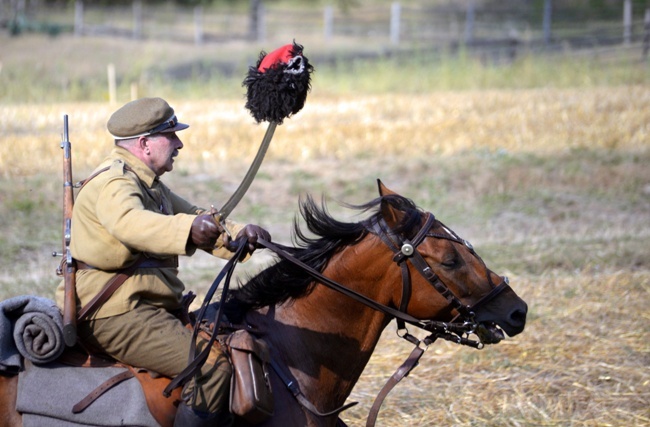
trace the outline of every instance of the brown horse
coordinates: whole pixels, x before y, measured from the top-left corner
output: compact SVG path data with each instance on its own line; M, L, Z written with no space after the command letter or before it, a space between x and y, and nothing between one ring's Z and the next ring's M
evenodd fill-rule
M496 343L504 338L503 331L511 337L523 331L528 307L508 285L507 279L489 270L471 246L429 213L421 211L409 200L392 192L379 183L380 195L378 199L356 208L374 213L368 218L355 223L337 221L308 197L302 204L301 210L307 226L316 237L309 237L295 226L296 247L281 247L283 259L262 272L232 294L226 306L230 318L243 322L269 345L275 365L299 387L300 394L313 405L312 410L297 401L283 379L275 370L270 371L275 400L275 414L263 426L336 426L338 421L336 410L344 404L368 362L384 328L396 316L400 329L406 330L405 322L431 331L433 337L456 338L460 342L472 344L469 334L481 341L475 345ZM12 381L1 381L0 406L8 420L4 425L18 425L15 411L10 410ZM236 426L248 426L244 420L236 419ZM308 269L321 273L323 277L314 276ZM327 413L334 410L332 415L318 415L313 412Z

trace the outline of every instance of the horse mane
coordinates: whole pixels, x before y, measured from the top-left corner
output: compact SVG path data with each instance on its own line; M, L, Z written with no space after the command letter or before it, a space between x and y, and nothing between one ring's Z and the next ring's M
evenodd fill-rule
M301 229L297 216L293 222L292 242L296 246L277 245L315 270L322 272L332 256L345 247L360 242L368 233L372 223L382 217L380 208L383 201L393 208L405 213L402 221L394 231L411 235L411 230L420 224L421 212L411 200L395 194L390 194L375 199L363 205L345 205L346 207L362 212L374 211L371 216L358 222L344 222L337 220L331 216L323 201L319 207L310 195L299 202L300 212L309 231L316 236L310 237ZM308 295L313 287L313 278L302 269L285 260L280 260L259 273L239 288L231 292L226 308L228 315L242 314L248 309L275 305Z

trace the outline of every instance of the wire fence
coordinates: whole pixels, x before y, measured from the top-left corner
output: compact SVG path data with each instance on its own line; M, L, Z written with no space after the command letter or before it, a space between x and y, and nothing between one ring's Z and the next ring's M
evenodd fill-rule
M69 31L80 37L95 36L120 37L144 40L153 39L200 44L243 40L263 43L295 39L316 41L339 46L370 45L383 47L385 51L405 49L455 50L461 48L487 56L513 58L521 52L538 53L622 46L640 53L638 57L647 59L650 43L650 10L632 10L632 0L623 0L619 11L606 18L582 17L572 9L552 5L551 0L546 0L542 9L535 9L530 2L506 0L486 6L471 0L440 5L414 4L403 5L399 3L358 6L345 11L329 6L319 9L312 7L295 7L290 9L263 5L262 1L254 11L225 5L186 7L173 4L146 5L140 0L134 0L131 6L97 6L79 0L72 4L68 2L46 5L36 1L1 0L0 5L0 24L13 34L29 31L39 31L54 36Z

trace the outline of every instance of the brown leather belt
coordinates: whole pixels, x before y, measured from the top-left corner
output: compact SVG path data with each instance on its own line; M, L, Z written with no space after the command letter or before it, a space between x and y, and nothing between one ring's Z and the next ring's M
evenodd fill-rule
M178 256L168 258L162 259L158 259L142 257L132 265L123 269L115 271L116 274L109 280L95 297L85 306L78 312L77 317L78 322L93 314L103 303L107 301L110 297L137 269L146 268L178 268ZM77 269L93 269L95 268L77 260Z
M178 268L178 256L172 257L161 259L142 257L132 265L136 268ZM98 268L91 265L85 263L79 260L75 260L77 266L77 270L98 269Z

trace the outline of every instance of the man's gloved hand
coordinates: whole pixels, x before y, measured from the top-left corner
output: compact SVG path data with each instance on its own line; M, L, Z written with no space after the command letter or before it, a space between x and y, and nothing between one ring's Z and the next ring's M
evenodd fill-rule
M238 239L245 236L248 246L248 252L252 254L257 247L257 243L258 239L263 239L269 242L271 241L271 236L269 232L261 227L253 224L248 224L238 233L235 240L240 240ZM228 245L228 249L233 251L237 250L232 243Z
M197 216L194 220L191 227L190 236L192 243L197 247L201 249L210 250L214 248L216 241L223 231L221 226L217 225L212 215L208 214L203 214Z

